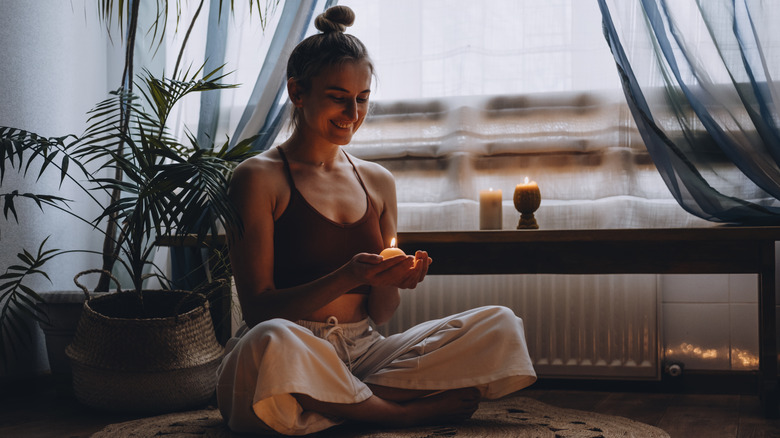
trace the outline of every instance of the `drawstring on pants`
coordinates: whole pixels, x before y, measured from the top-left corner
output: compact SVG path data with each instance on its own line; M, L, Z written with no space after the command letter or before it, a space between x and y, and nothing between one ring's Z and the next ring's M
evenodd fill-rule
M340 346L346 355L348 360L347 364L351 373L352 371L352 362L349 348L347 347L355 346L355 342L345 336L343 329L338 323L338 319L334 316L329 316L326 322L331 327L324 333L324 339L329 340L330 335L335 335L340 342Z

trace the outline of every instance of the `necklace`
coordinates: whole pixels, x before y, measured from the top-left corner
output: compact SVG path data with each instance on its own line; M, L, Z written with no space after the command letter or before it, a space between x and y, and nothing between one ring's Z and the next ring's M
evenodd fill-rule
M317 167L323 167L325 163L324 162L324 161L313 162L304 160L297 159L294 153L290 154L289 150L286 149L288 148L282 148L280 145L279 148L286 151L286 154L291 160Z

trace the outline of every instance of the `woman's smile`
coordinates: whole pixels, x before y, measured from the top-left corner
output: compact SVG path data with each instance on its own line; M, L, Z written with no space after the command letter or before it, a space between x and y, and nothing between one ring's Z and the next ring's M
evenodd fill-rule
M341 129L350 129L353 125L353 123L351 122L343 122L331 121L332 124Z

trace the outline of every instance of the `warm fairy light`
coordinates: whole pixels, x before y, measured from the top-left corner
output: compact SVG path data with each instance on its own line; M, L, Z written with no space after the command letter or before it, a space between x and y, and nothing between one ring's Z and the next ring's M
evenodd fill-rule
M683 342L676 348L667 348L664 354L668 357L672 356L680 360L684 361L684 357L686 357L709 360L719 359L719 354L717 349L708 349ZM731 352L731 366L736 368L745 369L756 369L759 364L759 357L752 352L732 347Z
M683 343L676 349L670 348L666 350L667 355L682 355L704 359L718 359L718 354L717 349L703 349L700 347L687 343Z
M758 368L759 364L759 358L755 355L748 351L739 349L732 349L732 358L736 360L736 365L739 365L744 368L748 368L753 369Z

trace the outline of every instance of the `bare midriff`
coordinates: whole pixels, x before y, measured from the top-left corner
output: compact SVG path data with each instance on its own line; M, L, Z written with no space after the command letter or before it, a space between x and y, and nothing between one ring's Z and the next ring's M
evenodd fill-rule
M366 307L368 298L368 295L362 294L345 294L327 304L327 305L317 310L303 319L311 321L326 322L329 317L333 316L337 318L340 323L348 323L361 321L367 317Z

